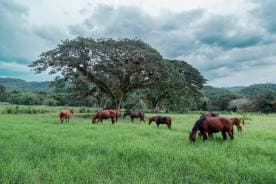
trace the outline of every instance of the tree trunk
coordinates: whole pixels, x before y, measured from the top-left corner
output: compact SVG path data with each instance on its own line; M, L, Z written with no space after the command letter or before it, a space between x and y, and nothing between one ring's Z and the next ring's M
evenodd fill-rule
M152 113L156 113L157 111L157 106L158 102L154 101L152 101L151 104L150 110Z

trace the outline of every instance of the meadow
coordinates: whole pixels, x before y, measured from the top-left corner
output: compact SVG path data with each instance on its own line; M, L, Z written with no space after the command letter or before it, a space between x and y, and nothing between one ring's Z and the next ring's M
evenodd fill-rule
M128 118L119 120L118 124L112 125L109 119L102 124L91 125L91 113L76 113L69 124L60 124L56 112L52 112L32 114L24 113L11 114L7 113L0 114L0 183L110 183L276 183L276 114L269 115L247 114L251 121L246 121L242 135L238 135L236 130L234 140L223 141L220 134L215 135L214 139L204 142L198 139L195 144L189 144L188 135L195 121L199 117L199 113L179 114L169 114L173 119L173 125L171 130L162 124L158 129L155 124L141 123L137 120L132 124ZM227 114L221 116L240 116L237 114ZM145 114L147 119L152 114Z

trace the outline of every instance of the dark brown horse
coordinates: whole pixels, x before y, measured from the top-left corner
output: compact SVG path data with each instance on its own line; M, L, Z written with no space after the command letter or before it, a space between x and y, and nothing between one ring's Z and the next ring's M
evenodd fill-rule
M217 117L203 117L200 121L196 121L189 136L189 137L191 143L196 141L197 134L198 130L203 136L203 140L207 140L208 138L208 134L214 134L212 133L222 132L223 139L226 140L228 133L228 136L232 139L234 138L233 131L233 127L232 122L231 120L227 118Z
M233 125L235 125L236 126L239 133L242 133L242 128L241 124L245 125L244 124L244 120L245 119L241 118L233 117L235 118L230 118L231 122L232 120Z
M150 118L149 119L149 125L150 125L152 121L156 122L157 126L159 127L160 124L165 124L167 125L169 129L171 129L172 121L173 120L169 117L165 116L155 116Z
M220 115L218 113L212 112L204 112L202 113L201 114L201 115L199 119L198 118L197 123L198 121L202 121L204 119L202 118L209 117L217 117ZM209 137L213 138L213 137L212 133L209 133L208 136ZM200 137L203 136L200 132L199 135Z
M74 111L73 109L65 109L67 110L62 110L59 114L60 121L62 124L65 119L65 122L69 122L70 120L71 115L75 112Z
M113 110L101 110L99 111L94 115L92 119L92 123L94 124L100 121L101 121L102 124L104 122L101 120L106 119L111 119L113 125L116 121L117 123L118 115L117 111Z
M145 122L144 117L144 112L125 112L123 116L124 119L126 116L130 116L132 123L135 118L140 118L140 123L141 121Z

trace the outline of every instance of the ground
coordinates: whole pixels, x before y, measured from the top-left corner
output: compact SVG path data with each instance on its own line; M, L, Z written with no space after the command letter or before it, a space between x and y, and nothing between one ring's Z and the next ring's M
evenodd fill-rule
M195 144L190 144L188 140L188 134L199 115L198 113L188 114L169 114L173 119L172 131L162 124L158 129L155 124L141 123L137 120L132 124L129 119L120 120L116 125L112 125L109 119L102 124L91 124L91 115L74 115L70 124L59 124L56 112L47 114L0 114L0 183L112 183L244 183L276 183L276 115L246 115L253 120L247 121L242 135L238 135L236 130L234 140L223 141L220 134L215 135L214 139L204 142L198 139ZM224 116L239 116L237 115L222 115ZM151 114L146 114L147 119Z

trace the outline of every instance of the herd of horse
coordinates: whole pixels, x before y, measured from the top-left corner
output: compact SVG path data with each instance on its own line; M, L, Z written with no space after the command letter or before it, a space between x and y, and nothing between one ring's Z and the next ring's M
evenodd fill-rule
M189 135L189 139L191 143L194 143L198 137L203 137L204 141L208 139L213 137L213 133L221 132L224 141L229 137L234 140L234 131L233 126L236 126L239 133L243 132L242 131L242 125L244 125L244 118L240 118L236 117L230 118L220 117L219 114L212 112L203 112L195 123ZM96 112L96 113L92 118L92 123L95 124L99 122L103 123L103 119L111 119L112 124L115 124L118 120L119 115L120 117L120 112L116 110L112 109L103 109ZM154 116L149 118L149 125L154 121L159 128L159 124L165 124L170 130L172 125L172 118L168 116ZM123 114L123 118L129 117L133 123L135 118L138 118L145 123L145 116L144 112L126 112ZM69 123L71 115L73 115L74 111L73 109L62 110L59 114L60 122L62 123L64 122Z

